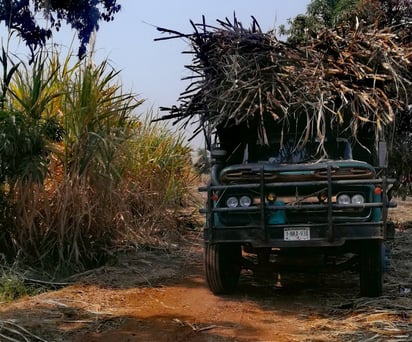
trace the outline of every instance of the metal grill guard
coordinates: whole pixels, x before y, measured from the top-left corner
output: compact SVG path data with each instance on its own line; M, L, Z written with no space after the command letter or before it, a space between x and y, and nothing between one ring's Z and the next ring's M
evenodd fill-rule
M207 206L199 211L206 214L205 241L212 243L249 243L255 247L276 247L337 246L342 245L348 240L375 239L384 239L385 225L388 206L387 193L388 184L394 183L394 179L376 178L374 169L367 163L355 161L334 161L314 164L275 165L268 163L259 163L229 166L219 173L219 166L212 173L212 182L208 186L199 188L200 192L207 192ZM310 189L326 189L327 199L323 202L308 204L297 203L293 205L285 204L272 205L268 204L265 197L268 192L284 192L288 189ZM358 204L339 205L332 200L337 189L354 188L359 186L374 188L378 186L382 188L382 194L368 203ZM227 208L216 204L213 199L215 194L222 194L234 192L253 191L259 194L261 202L248 207ZM322 222L289 223L271 224L267 222L267 216L282 209L287 217L292 211L298 214L304 215L310 211L323 211L326 215ZM335 213L340 210L378 209L380 214L378 219L371 215L366 218L344 222L336 217ZM310 241L284 241L284 228L310 228ZM225 224L219 219L220 215L231 215L235 217L239 214L253 217L256 219L232 225Z

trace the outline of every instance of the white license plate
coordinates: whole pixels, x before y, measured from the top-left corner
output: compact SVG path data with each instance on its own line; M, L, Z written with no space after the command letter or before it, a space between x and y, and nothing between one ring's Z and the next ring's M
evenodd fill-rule
M309 226L304 228L284 228L284 240L287 241L293 241L310 240L310 230Z

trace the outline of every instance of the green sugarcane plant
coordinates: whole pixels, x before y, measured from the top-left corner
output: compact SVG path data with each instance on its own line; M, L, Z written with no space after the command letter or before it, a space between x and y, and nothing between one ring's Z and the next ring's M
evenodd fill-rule
M7 108L0 117L3 133L0 137L5 143L0 151L1 160L9 159L8 164L21 171L3 177L4 200L7 204L9 221L0 228L6 233L0 239L0 244L9 245L13 256L19 255L20 260L47 271L51 277L59 277L101 264L111 255L111 250L119 245L154 244L167 244L167 239L175 233L179 223L177 212L187 203L189 197L191 176L190 148L185 144L183 138L160 124L152 124L149 118L141 120L136 116L136 110L142 103L134 94L124 91L117 79L119 74L106 61L96 64L87 59L73 62L70 57L62 60L57 51L39 54L31 65L21 64L14 72L5 93ZM11 167L4 168L9 172ZM10 151L7 155L6 146Z

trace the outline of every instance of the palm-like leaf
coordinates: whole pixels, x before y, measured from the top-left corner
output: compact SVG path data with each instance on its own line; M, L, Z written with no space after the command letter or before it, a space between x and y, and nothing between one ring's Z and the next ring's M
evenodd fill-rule
M64 105L61 110L65 113L66 151L66 165L69 172L76 172L96 175L100 173L106 177L113 178L119 173L115 168L113 161L116 157L116 151L129 135L129 124L132 120L131 114L136 107L142 103L131 94L123 94L120 87L114 82L119 73L112 70L107 71L109 64L105 61L95 67L85 63L76 69L68 70L62 76L61 82L66 89Z

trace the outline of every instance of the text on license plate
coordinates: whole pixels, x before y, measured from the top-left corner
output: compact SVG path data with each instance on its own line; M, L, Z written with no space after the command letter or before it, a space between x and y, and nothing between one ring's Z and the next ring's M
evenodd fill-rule
M310 230L309 226L304 228L284 228L284 240L287 241L293 241L310 240Z

